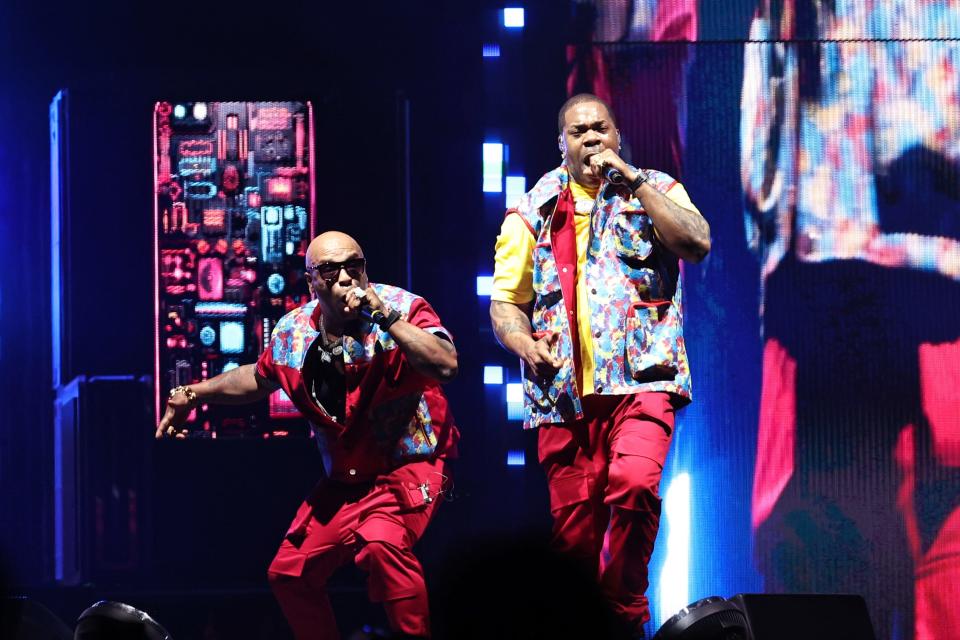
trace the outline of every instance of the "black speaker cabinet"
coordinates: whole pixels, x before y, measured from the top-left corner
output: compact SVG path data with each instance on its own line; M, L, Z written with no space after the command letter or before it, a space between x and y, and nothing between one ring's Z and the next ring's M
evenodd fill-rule
M876 640L865 601L861 596L846 594L738 594L729 599L745 613L748 627L748 637L752 640L808 640L813 637L822 640Z

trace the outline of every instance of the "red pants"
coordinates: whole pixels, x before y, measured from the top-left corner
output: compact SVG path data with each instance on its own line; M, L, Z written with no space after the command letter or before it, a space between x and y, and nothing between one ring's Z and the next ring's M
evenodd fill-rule
M327 580L338 567L352 560L368 574L368 591L371 602L383 602L391 630L417 636L429 637L429 616L426 587L421 566L411 549L421 536L442 498L439 493L444 486L446 469L443 459L431 462L410 463L376 479L373 483L353 484L322 481L300 507L268 571L269 581L297 640L331 640L339 637L326 589ZM430 502L425 501L422 487L425 483Z
M581 560L589 572L597 574L602 589L617 614L633 627L638 628L650 618L645 592L648 586L648 565L658 530L660 514L659 484L674 425L674 409L667 393L643 393L626 396L588 396L584 401L584 419L571 424L542 427L539 434L539 457L547 475L552 513L554 518L553 543L558 550ZM606 536L606 553L601 556Z

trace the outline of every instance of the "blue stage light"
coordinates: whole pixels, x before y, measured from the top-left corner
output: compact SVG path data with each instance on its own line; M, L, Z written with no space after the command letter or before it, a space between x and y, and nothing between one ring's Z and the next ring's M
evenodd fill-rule
M506 208L515 207L520 199L526 191L526 181L524 176L507 176L505 181L506 183L506 189L505 204Z
M523 28L525 25L525 13L524 8L512 7L514 8L503 8L503 26L509 28Z
M660 620L666 620L689 602L689 577L692 569L690 561L691 526L691 478L689 473L683 472L675 476L664 493L663 502L663 516L666 533L666 556L663 563L658 583Z
M482 50L482 54L484 58L500 57L500 46L497 44L484 44Z
M484 372L483 376L484 384L491 385L498 385L503 384L503 366L487 365L484 368Z
M506 462L507 466L525 466L525 452L522 450L509 450L507 453Z
M506 386L507 416L508 420L523 420L523 387L521 383L508 383Z
M500 143L483 143L483 191L489 193L499 193L503 191L503 179L504 145Z
M477 283L476 288L478 296L490 296L492 291L493 277L491 276L477 276Z

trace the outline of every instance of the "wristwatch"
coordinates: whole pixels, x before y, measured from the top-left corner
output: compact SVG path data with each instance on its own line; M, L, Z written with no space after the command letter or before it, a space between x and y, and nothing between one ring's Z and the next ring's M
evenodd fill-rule
M650 179L650 175L642 169L637 169L637 175L633 181L629 185L629 190L634 194L639 187Z
M379 319L378 317L375 321L383 331L387 331L395 322L401 318L401 313L394 309L390 309L388 314L385 315L381 313Z

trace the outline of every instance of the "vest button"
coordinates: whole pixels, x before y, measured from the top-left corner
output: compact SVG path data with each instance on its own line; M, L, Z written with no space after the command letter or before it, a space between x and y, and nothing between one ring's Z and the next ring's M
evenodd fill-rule
M602 384L598 384L596 387L596 390L598 393L603 391L603 386Z
M563 273L567 273L568 272L568 268L567 267L563 267L562 270Z
M595 338L599 338L601 335L601 330L600 332L599 330L595 332L594 335Z
M358 471L354 468L352 468L348 470L348 474L351 476L356 476L357 472Z
M591 289L591 294L595 295L597 294L597 290L594 288Z

